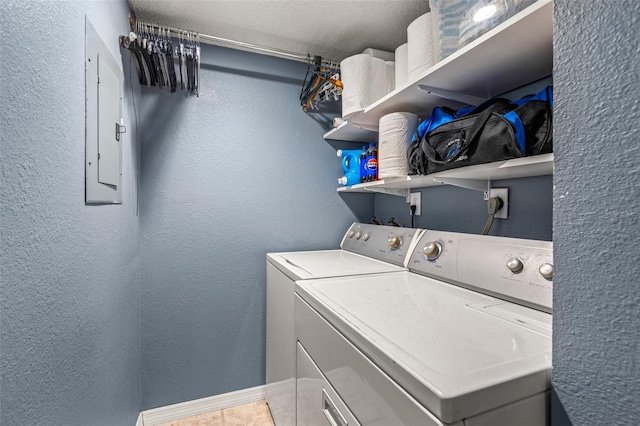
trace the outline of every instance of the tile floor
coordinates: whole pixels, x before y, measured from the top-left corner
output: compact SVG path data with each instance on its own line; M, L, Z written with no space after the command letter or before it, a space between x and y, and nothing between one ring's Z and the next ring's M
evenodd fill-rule
M221 410L198 415L157 425L158 426L274 426L274 424L266 401L262 400L257 402L229 408Z

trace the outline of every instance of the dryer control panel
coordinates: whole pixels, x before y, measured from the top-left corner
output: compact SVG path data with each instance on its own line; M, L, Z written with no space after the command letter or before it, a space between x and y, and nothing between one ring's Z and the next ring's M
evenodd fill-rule
M370 224L354 223L348 230L343 239L340 247L345 250L377 259L401 266L405 266L414 244L424 231L418 229Z
M411 271L464 287L548 312L552 311L552 295L553 273L552 242L480 235L465 234L428 230L423 234L410 255L408 267Z

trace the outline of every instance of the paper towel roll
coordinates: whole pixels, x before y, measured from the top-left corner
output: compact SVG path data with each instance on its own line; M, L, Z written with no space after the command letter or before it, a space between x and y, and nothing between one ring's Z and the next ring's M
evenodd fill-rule
M395 88L398 88L404 85L408 82L408 44L406 43L398 47L395 51Z
M385 61L395 61L395 57L393 52L391 52L370 48L368 48L363 51L363 54L368 54L368 55L382 59Z
M408 81L413 82L425 73L435 62L431 11L421 16L415 20L409 25L407 31L408 43Z
M341 80L343 84L342 99L342 117L346 119L354 115L384 96L389 92L389 87L387 65L384 60L365 54L358 54L345 59L340 63L341 75Z
M408 148L411 143L411 140L417 129L418 123L418 116L412 113L404 112L396 112L381 117L379 121L378 167L378 175L379 179L402 176L406 176L409 172L409 167L407 157Z
M395 90L395 62L393 61L386 61L388 76L387 74L388 84L388 91L389 93Z

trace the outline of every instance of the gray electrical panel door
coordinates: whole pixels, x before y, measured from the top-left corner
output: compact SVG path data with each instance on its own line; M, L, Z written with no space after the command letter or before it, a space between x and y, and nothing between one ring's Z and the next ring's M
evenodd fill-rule
M98 80L98 179L100 183L118 186L121 171L119 134L120 116L120 94L118 88L120 84L118 70L112 70L108 61L97 54Z
M123 80L121 67L87 18L86 20L85 83L86 98L85 183L86 189L85 200L86 204L120 204L122 200L122 146L124 130L122 123L122 91ZM117 49L117 41L112 41Z

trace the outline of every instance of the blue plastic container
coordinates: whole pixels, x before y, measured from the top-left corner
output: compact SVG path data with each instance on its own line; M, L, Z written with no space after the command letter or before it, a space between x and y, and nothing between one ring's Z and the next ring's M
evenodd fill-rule
M344 173L344 175L338 179L339 184L348 186L360 183L361 176L360 173L360 156L363 150L343 150L339 149L337 152L337 156L341 157L342 161L342 166Z

